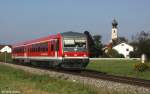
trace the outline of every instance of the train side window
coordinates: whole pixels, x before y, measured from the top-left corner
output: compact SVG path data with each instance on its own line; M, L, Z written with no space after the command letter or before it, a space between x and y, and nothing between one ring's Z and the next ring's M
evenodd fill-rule
M22 51L23 53L26 52L26 48L22 48Z
M54 45L52 43L51 45L51 51L55 50L54 49Z
M29 52L29 48L27 48L27 52Z
M40 51L43 52L43 48L41 46Z
M35 48L35 52L37 52L37 48Z
M40 47L38 47L38 52L40 52Z
M59 40L56 41L56 46L55 50L58 51L59 49Z
M46 51L48 51L48 48L46 46Z
M29 48L29 52L31 52L31 48Z
M35 48L33 48L33 52L35 52Z
M40 46L40 52L42 52L42 48Z
M35 48L35 52L37 52L37 48Z
M43 48L43 52L47 51L45 50L47 49Z

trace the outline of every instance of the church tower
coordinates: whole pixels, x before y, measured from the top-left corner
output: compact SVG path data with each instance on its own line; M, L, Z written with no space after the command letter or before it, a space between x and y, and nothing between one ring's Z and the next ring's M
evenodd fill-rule
M118 27L117 29L118 22L114 19L112 22L112 29L111 40L114 41L112 40L117 40L118 36L118 30L117 32Z

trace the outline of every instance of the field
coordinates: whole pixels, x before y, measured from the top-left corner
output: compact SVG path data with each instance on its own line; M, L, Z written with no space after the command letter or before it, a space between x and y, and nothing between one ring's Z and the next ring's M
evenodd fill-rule
M68 81L56 78L49 77L48 75L37 75L33 74L17 69L12 68L4 65L0 65L0 94L23 94L126 94L125 91L121 91L119 92L114 90L110 90L107 88L106 87L102 88L97 88L83 84L79 83L75 83L71 81ZM90 69L97 70L102 72L106 72L108 74L118 75L125 76L136 77L150 80L150 71L146 71L141 73L133 70L133 66L136 62L140 62L138 61L111 61L104 60L100 61L94 61L90 62L87 68ZM5 61L5 57L4 54L0 54L0 61ZM11 55L9 54L7 54L7 62L11 62ZM129 93L132 94L132 92Z
M75 83L63 80L62 80L55 78L50 78L49 76L45 75L36 75L25 72L21 70L12 68L7 66L1 65L0 66L0 94L6 94L9 92L16 92L18 94L96 94L96 92L95 91L90 89L84 85L83 84ZM8 93L10 94L12 94L12 93Z
M110 89L106 87L97 88L94 86L90 86L86 84L74 82L73 81L69 81L56 78L50 77L47 75L37 75L23 71L24 70L17 69L10 67L9 67L5 65L0 65L0 94L124 94L128 93L125 91L117 91L114 89ZM129 92L129 94L134 94L133 92Z
M134 67L135 62L136 63L141 61L134 60L130 61L132 60L100 60L98 61L91 61L88 66L87 69L91 69L101 71L99 72L103 72L109 74L123 76L134 77L139 78L146 79L150 80L150 70L148 70L144 72L139 72L135 71L133 65ZM150 67L150 62L149 65Z

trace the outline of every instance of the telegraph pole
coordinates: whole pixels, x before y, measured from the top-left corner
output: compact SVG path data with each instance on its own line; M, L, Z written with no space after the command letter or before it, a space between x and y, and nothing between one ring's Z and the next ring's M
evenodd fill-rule
M4 54L5 52L5 61L3 62L7 63L7 52L5 50Z

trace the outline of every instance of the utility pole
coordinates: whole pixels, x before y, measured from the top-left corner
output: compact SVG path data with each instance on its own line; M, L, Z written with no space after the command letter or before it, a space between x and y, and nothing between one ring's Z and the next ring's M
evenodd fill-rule
M142 54L141 57L141 63L145 63L147 59L146 55L144 54Z
M3 62L7 63L7 52L5 50L4 54L5 52L5 61Z

